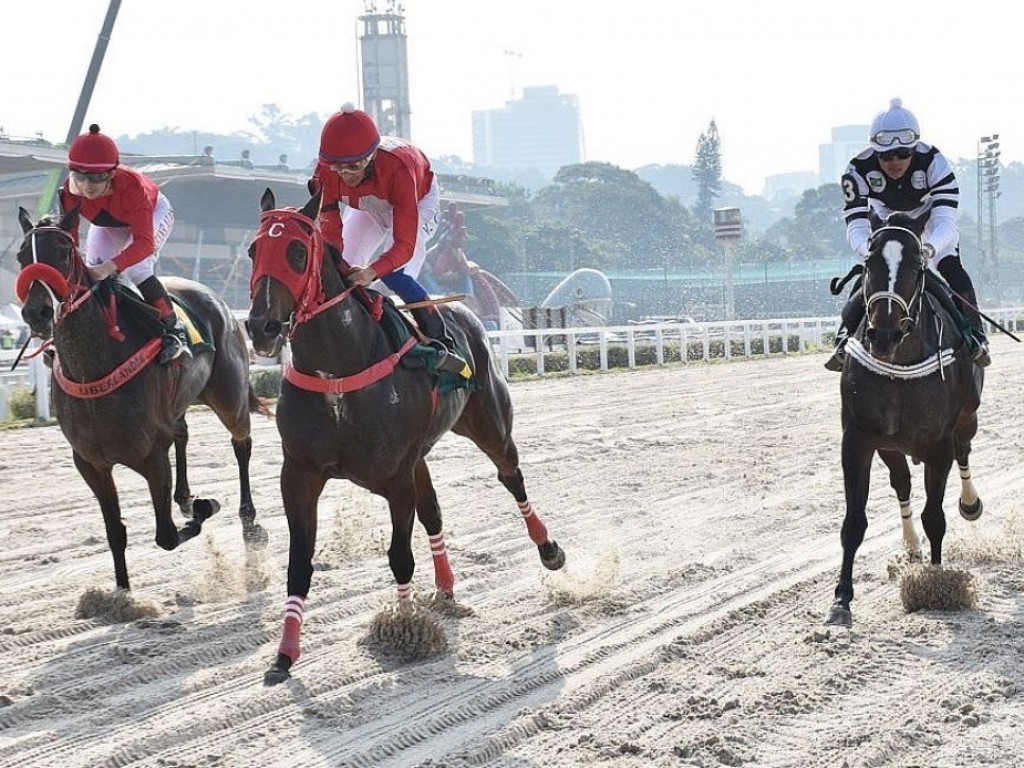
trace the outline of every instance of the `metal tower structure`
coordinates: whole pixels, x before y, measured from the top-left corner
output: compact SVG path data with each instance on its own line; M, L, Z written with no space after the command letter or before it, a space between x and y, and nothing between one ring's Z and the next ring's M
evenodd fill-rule
M411 112L409 90L406 36L404 24L404 7L395 0L388 0L384 11L378 11L375 0L364 0L365 14L359 17L362 29L359 39L363 109L374 118L381 135L398 136L407 139L411 139Z

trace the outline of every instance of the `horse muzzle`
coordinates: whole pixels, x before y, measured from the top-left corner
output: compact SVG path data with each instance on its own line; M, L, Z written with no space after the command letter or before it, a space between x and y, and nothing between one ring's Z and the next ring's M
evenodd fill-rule
M44 339L52 338L54 326L54 311L52 305L47 302L40 302L30 301L21 308L21 317L27 325L33 337Z
M895 326L879 327L869 326L866 330L864 336L866 348L874 358L891 363L897 349L907 335L907 331L900 327Z
M247 332L252 342L254 352L261 357L277 357L283 347L288 324L278 320L249 316L244 323Z

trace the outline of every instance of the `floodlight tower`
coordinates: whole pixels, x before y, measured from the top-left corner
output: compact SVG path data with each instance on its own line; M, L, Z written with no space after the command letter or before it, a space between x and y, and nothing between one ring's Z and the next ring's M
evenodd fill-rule
M385 11L378 11L376 0L364 0L365 13L359 17L362 27L359 42L363 109L373 117L381 134L411 139L411 111L410 107L406 36L404 24L404 7L396 0L387 0Z

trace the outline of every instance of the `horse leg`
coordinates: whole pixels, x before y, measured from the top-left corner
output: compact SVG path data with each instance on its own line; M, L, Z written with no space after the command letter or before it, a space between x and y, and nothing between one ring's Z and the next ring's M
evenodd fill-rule
M108 545L114 560L115 579L118 589L130 590L126 562L126 529L122 521L117 490L113 480L112 469L108 467L100 469L87 462L79 453L73 452L73 458L75 466L99 502L104 521Z
M951 444L947 450L939 449L925 463L925 485L927 497L925 507L921 517L923 526L931 547L931 564L936 565L941 564L942 543L946 529L946 521L942 505L949 473L953 460Z
M841 533L843 555L839 581L835 590L835 600L826 617L826 624L852 626L850 603L854 598L853 579L853 564L856 552L863 540L867 527L866 507L870 483L871 461L874 451L865 436L848 426L844 431L842 445L842 460L846 505L846 511Z
M954 451L961 481L961 492L959 502L959 510L962 517L969 521L977 521L983 513L983 503L978 494L972 481L969 459L972 447L972 440L977 431L977 414L973 409L968 415L962 414L954 431Z
M231 438L239 474L240 492L240 504L238 513L243 529L243 541L249 546L255 549L262 549L266 547L269 539L267 532L263 527L255 522L256 512L251 493L249 467L252 449L252 442L251 437L247 436L243 439Z
M318 518L317 506L327 478L313 467L300 465L286 455L281 474L281 490L289 531L289 559L287 575L287 597L284 613L284 624L276 660L264 677L264 685L275 685L288 678L290 668L298 659L301 653L300 640L304 611L304 603L309 591L313 571L312 562L316 542Z
M918 561L922 560L921 543L913 523L910 501L911 485L911 477L906 458L902 453L886 449L877 451L880 457L889 469L889 476L890 484L896 494L900 509L904 547L911 561Z
M193 517L180 530L176 528L171 512L171 472L167 446L157 447L147 456L140 469L140 473L146 478L156 518L156 543L162 548L169 551L197 536L201 531L202 523L217 510L193 505Z
M549 570L558 570L564 566L566 557L564 551L554 540L549 539L546 527L537 514L527 496L524 480L519 467L518 449L512 437L512 406L507 384L498 374L488 358L490 347L486 338L471 338L477 360L476 372L480 386L471 396L458 422L453 426L452 431L473 441L488 457L498 470L498 479L515 498L531 539L537 547L542 564Z
M449 562L443 531L443 522L436 495L425 459L421 458L414 470L416 493L416 511L418 519L428 534L434 570L436 590L448 599L453 598L454 588L454 575Z
M411 545L411 538L417 499L415 477L410 483L397 480L389 484L387 499L390 511L392 526L392 535L388 553L389 564L397 584L397 593L400 606L409 605L411 600L411 581L415 566Z
M189 431L186 421L183 416L174 423L175 479L175 487L173 499L178 506L184 516L191 518L193 513L192 508L194 498L191 494L187 474L187 447L189 439Z

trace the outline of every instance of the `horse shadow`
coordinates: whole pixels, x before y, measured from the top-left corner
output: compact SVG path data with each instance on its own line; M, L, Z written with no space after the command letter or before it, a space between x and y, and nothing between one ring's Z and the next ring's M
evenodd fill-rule
M545 622L544 633L524 656L509 664L506 674L496 676L466 670L479 648L473 645L478 615L443 614L439 616L449 642L446 651L423 659L410 659L408 655L367 636L358 641L359 651L379 670L361 683L360 690L336 690L329 694L309 688L303 679L312 679L310 674L289 678L282 686L305 714L300 734L307 744L321 752L327 764L362 764L402 755L409 765L442 765L486 756L489 761L501 758L503 767L528 768L539 765L528 759L507 754L549 726L544 706L557 700L565 684L558 663L558 646L579 624L569 611L561 610ZM429 680L442 681L431 706L420 692L429 687ZM484 735L476 731L481 717L496 724ZM391 692L381 701L382 678L387 678ZM361 689L371 693L369 706L361 705ZM344 743L339 744L338 735L345 729ZM501 634L487 628L486 634Z

